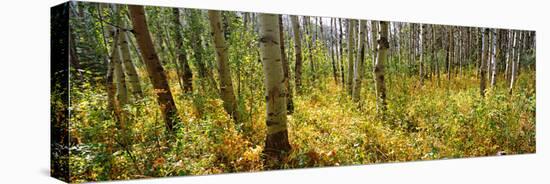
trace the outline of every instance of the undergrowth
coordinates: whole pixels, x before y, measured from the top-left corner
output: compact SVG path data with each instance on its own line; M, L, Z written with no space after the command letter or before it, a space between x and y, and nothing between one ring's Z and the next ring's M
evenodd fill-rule
M444 159L496 155L498 151L510 154L535 153L535 88L534 73L522 72L512 94L508 93L507 83L501 82L487 91L485 99L480 97L478 80L475 74L459 75L448 81L444 74L439 81L435 76L425 80L424 85L418 85L418 76L390 75L388 79L388 110L382 113L377 110L372 80L367 75L360 103L352 103L345 90L329 77L319 78L315 81L316 87L306 88L303 93L294 97L295 113L288 116L289 139L293 149L282 165L281 168L297 168L421 160ZM150 86L145 86L145 99L135 99L123 109L129 117L128 145L120 144L122 138L111 115L107 110L107 96L104 88L86 83L73 86L71 93L71 137L79 139L80 144L72 146L70 158L71 180L75 182L144 178L163 176L177 176L256 171L263 171L262 152L266 132L264 100L262 100L263 88L257 87L258 90L242 90L238 96L240 113L245 114L242 122L236 123L224 112L221 100L211 93L182 94L175 80L175 72L169 72L172 89L182 122L178 124L174 139L167 138L159 109Z

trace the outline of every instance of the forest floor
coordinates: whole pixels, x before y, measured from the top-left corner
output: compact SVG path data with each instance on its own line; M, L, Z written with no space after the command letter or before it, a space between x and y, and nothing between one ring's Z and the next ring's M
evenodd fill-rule
M510 154L535 153L535 74L526 72L520 75L514 93L510 95L504 82L499 82L482 100L479 93L479 82L474 74L452 77L450 82L443 74L438 85L437 78L427 79L421 87L417 77L395 75L386 79L388 88L388 107L386 113L378 112L372 79L365 80L360 103L353 103L344 89L329 77L320 78L315 83L315 88L304 88L302 93L294 95L295 112L288 116L289 140L293 149L287 159L283 161L282 168L297 168L409 161L496 155L500 150ZM177 128L177 133L172 141L167 141L157 104L150 86L145 86L146 97L125 107L130 120L130 146L124 147L116 144L121 136L116 131L115 124L106 110L106 95L104 90L87 85L80 85L72 97L71 132L81 139L81 144L72 148L70 163L73 181L93 181L111 179L141 178L159 176L194 175L264 170L261 156L265 137L265 108L262 95L244 100L241 111L247 118L237 124L224 112L221 99L199 95L183 95L176 81L172 79L171 86L182 122Z

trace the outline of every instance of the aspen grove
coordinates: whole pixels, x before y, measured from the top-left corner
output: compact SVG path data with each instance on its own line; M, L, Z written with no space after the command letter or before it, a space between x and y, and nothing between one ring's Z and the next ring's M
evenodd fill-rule
M393 162L531 153L535 153L536 81L535 53L536 36L534 31L369 20L260 13L93 3L72 1L70 11L70 128L70 181L77 182L209 174Z

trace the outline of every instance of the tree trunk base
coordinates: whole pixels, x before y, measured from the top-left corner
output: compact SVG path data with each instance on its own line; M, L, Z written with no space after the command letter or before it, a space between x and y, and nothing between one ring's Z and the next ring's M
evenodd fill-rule
M271 135L267 135L266 140L265 147L263 152L265 159L264 165L266 169L276 169L280 168L281 162L284 161L287 155L291 151L291 147L288 140L288 131L284 130Z

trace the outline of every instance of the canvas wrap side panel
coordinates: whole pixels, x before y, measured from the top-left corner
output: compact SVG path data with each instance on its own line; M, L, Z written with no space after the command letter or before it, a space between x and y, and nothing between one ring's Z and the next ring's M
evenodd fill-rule
M50 176L69 183L69 130L69 69L69 47L68 43L69 21L69 3L67 2L51 8L51 44L50 72L51 88L51 97L50 101L51 105L50 124L51 122L50 133L50 147L51 154L50 163Z

